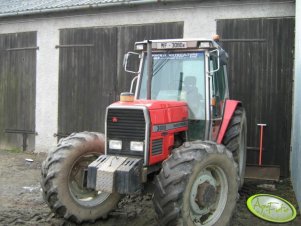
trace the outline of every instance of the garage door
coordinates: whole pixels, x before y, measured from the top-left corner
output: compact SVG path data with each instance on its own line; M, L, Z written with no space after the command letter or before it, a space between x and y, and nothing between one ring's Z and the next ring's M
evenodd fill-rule
M222 45L230 55L229 66L229 84L231 97L235 99L242 100L247 112L248 128L248 152L247 161L251 164L257 164L258 160L259 132L258 123L264 123L268 125L264 130L264 140L263 163L269 165L281 165L281 176L289 176L289 163L291 131L292 99L293 69L294 27L294 18L263 18L259 19L243 19L217 20L217 33L221 35L222 39Z

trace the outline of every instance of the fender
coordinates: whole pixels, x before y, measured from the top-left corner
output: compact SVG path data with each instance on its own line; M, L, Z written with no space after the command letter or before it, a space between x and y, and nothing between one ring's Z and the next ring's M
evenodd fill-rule
M223 119L221 127L218 135L217 142L219 144L221 144L224 136L228 127L230 121L238 105L242 104L241 103L240 101L232 100L226 100L225 106Z

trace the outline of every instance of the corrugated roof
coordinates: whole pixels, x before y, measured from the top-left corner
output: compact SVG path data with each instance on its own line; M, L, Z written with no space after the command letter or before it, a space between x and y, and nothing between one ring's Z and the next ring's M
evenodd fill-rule
M115 6L113 5L128 4L137 3L152 2L148 0L0 0L0 16L9 15L28 14L42 12L46 11L63 10L82 8L97 7L101 7L109 5Z

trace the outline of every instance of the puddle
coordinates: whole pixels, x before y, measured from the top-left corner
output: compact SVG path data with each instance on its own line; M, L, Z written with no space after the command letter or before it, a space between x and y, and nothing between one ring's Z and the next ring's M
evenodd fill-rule
M27 192L31 192L29 193L34 192L38 192L39 191L40 193L41 189L41 186L23 186L25 187L21 187Z

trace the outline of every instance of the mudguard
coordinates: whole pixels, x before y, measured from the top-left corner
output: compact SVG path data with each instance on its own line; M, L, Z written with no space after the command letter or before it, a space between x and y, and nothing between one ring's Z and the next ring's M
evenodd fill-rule
M226 100L225 106L223 119L221 127L218 135L217 142L219 144L221 144L224 136L225 134L231 119L238 105L242 104L241 103L240 101L232 100Z

